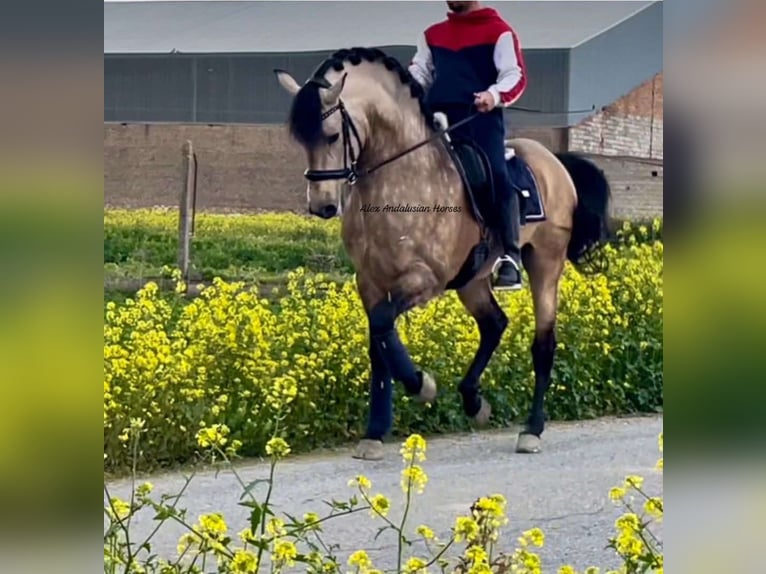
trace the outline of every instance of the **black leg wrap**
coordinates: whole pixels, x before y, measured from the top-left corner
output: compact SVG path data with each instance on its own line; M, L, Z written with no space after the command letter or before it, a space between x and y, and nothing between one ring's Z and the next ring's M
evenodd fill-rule
M382 358L388 371L393 378L402 382L408 394L414 395L419 393L422 387L422 373L415 366L394 327L394 321L399 312L395 300L381 302L372 309L369 318L372 344L376 346L376 350Z
M481 407L481 396L478 389L472 389L466 390L460 389L462 396L464 413L469 417L474 417L479 411Z
M555 332L552 327L549 331L536 336L531 348L536 379L532 405L526 425L526 433L540 436L544 430L545 416L543 410L544 398L551 381L551 374L556 346Z
M367 430L364 438L381 441L391 428L393 419L392 404L392 387L391 376L376 345L370 343L369 353L371 364L370 395L370 409Z

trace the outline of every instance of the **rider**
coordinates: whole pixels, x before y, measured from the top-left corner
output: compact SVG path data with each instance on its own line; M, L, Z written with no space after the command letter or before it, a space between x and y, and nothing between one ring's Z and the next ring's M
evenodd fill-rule
M502 108L517 101L526 87L527 81L525 65L516 33L493 8L481 6L478 1L448 1L449 12L446 20L430 26L419 39L416 53L409 68L410 73L426 89L426 100L432 110L446 115L451 125L473 113L472 106L483 113L454 131L458 134L465 134L476 142L488 155L501 215L496 223L501 235L504 252L494 289L519 289L521 285L519 234L520 220L518 195L512 187L505 160L505 128Z

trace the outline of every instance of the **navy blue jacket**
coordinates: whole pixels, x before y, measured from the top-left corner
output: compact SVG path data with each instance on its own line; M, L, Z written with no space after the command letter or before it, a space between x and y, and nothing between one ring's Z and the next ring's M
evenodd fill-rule
M428 102L432 104L469 104L473 102L475 93L489 91L493 95L497 106L509 106L520 98L527 85L526 70L518 38L515 32L493 8L483 8L465 13L448 13L447 19L429 27L418 41L418 49L408 70L426 90Z

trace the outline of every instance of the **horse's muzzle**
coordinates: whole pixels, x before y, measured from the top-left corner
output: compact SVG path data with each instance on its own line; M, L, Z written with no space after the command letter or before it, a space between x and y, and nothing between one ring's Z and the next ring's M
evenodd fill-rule
M338 207L332 204L327 204L316 210L309 207L309 212L313 215L315 215L324 219L329 219L333 217L338 213Z

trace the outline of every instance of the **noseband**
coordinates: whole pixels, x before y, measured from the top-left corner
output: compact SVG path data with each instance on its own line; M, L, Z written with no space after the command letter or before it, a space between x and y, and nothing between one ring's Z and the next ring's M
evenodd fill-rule
M361 140L357 129L342 100L339 100L338 104L327 110L322 115L322 122L337 111L340 112L342 120L342 137L344 153L344 166L342 169L328 170L313 170L307 169L303 174L308 181L317 182L342 179L346 179L351 186L356 182L360 175L357 169L357 165L358 157L354 149L353 144L350 138L352 132L361 153Z

